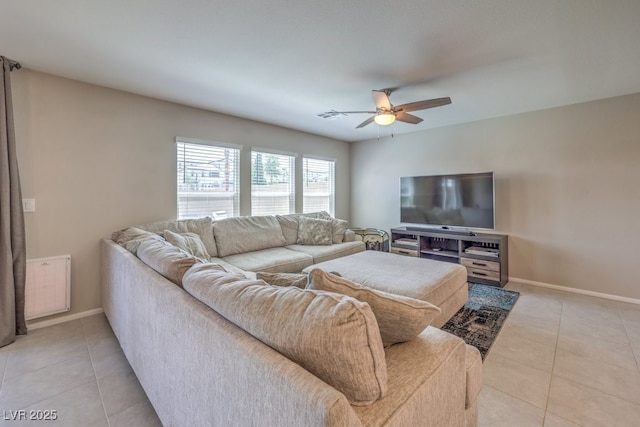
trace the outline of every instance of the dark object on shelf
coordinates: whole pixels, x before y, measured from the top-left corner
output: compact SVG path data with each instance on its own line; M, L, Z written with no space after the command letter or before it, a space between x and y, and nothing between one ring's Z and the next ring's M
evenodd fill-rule
M373 228L352 228L351 230L356 234L361 236L367 250L375 250L379 251L388 252L389 250L389 234L385 230L381 230Z

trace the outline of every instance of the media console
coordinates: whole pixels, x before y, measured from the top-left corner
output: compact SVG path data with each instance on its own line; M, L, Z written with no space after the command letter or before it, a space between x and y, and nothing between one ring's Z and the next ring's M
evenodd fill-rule
M508 282L508 236L499 234L479 233L463 233L456 231L452 232L445 230L434 230L426 228L421 229L417 227L400 227L391 229L390 252L398 254L450 262L459 263L467 268L469 282L478 283L502 287Z

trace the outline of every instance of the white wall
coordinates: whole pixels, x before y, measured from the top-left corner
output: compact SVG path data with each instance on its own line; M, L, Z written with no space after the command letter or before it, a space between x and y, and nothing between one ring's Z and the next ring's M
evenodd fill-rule
M23 69L12 74L12 80L19 163L24 198L36 198L36 213L25 213L28 259L68 254L72 257L72 275L71 314L100 307L99 258L99 240L126 226L176 217L176 168L175 137L179 136L232 143L243 145L243 165L248 167L250 147L255 146L336 159L336 217L349 219L349 145L343 142L135 95ZM241 180L242 200L241 213L249 215L250 174L246 167Z
M496 231L509 235L510 277L636 299L640 299L640 284L636 272L640 253L640 94L459 125L352 144L352 187L351 218L354 225L387 229L399 225L399 176L494 171L496 179Z

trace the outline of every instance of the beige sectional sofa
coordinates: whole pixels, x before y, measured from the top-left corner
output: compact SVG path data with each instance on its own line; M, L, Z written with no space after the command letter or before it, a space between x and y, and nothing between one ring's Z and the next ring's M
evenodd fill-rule
M427 325L441 310L425 302L374 291L362 301L348 294L324 291L319 284L307 288L272 286L255 278L255 272L298 272L310 265L363 251L365 245L346 229L346 222L320 214L305 216L298 215L231 218L213 222L210 218L157 223L127 228L102 241L102 301L104 310L126 356L164 426L471 426L477 424L477 399L483 381L480 353L457 337ZM398 332L403 333L403 317L378 315L380 308L400 307L416 332L389 344L389 320ZM348 281L317 269L309 274L319 280L334 280L336 286ZM359 288L357 296L369 291Z

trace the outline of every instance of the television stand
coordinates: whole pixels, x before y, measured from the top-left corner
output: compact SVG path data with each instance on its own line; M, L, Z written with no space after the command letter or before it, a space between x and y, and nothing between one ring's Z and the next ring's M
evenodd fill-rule
M461 264L467 268L469 282L478 283L502 287L508 282L508 235L488 233L476 233L469 231L445 229L432 229L416 227L399 227L391 229L390 252L397 254L457 263Z

